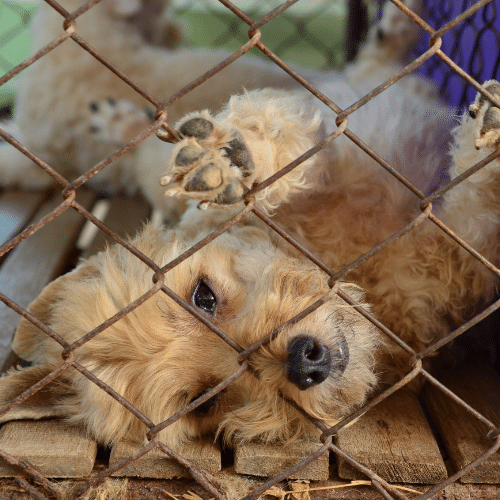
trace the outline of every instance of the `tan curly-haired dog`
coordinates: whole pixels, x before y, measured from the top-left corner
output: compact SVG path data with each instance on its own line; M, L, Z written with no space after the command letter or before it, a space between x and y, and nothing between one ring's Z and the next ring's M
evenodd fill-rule
M406 356L382 337L374 326L335 293L340 289L369 311L417 351L424 348L463 320L471 306L490 297L497 282L490 272L427 219L329 287L329 276L266 228L252 214L164 275L164 284L231 339L232 347L161 290L75 351L76 359L157 425L191 403L194 410L161 432L164 442L174 447L200 434L223 433L227 440L285 441L316 432L307 419L281 398L280 394L330 426L364 402L376 384L378 373L392 380L411 369ZM175 231L149 225L130 242L161 268L242 207L243 184L250 188L276 172L337 129L333 112L306 94L265 89L232 97L224 111L213 117L206 111L187 116L177 126L184 139L174 147L172 161L164 180L169 195L208 202L208 210L189 209ZM345 135L338 136L321 151L256 195L256 205L293 234L334 271L341 270L420 215L420 199L383 169ZM54 281L30 307L31 313L71 345L152 288L153 270L123 247L114 246L80 264L76 270ZM451 111L445 106L429 102L402 86L392 87L349 116L348 128L424 191L436 184L435 174L447 163L447 127ZM135 416L73 368L36 397L8 413L5 418L34 417L48 411L35 405L52 403L50 412L84 426L101 442L144 441L148 429ZM447 192L440 206L432 209L438 218L495 264L498 259L499 202L499 164L497 159ZM456 177L500 146L500 111L480 94L453 133L449 175ZM0 382L1 399L4 403L61 365L61 345L23 318L14 338L14 350L33 366L8 373ZM256 350L248 360L257 378L247 370L217 395L206 393L239 370L238 351L248 348L322 297L325 303L301 321L287 323L271 341ZM314 83L342 107L349 99L349 85L341 78ZM490 80L484 86L500 98L500 84Z

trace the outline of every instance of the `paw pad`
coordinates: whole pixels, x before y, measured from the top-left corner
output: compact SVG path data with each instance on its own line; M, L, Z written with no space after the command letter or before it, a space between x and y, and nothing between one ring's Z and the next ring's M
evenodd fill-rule
M222 172L215 164L211 163L201 167L191 179L186 183L185 188L186 191L208 191L219 187L222 183Z
M226 153L226 156L230 159L231 163L237 166L241 171L244 178L252 174L255 168L253 160L248 150L243 142L241 138L235 138L229 142L227 146L223 147Z
M189 119L180 126L179 131L184 138L179 144L175 153L169 174L162 179L161 184L170 188L165 192L169 196L177 196L197 199L223 206L235 205L241 202L245 190L240 181L252 175L256 169L252 156L239 132L224 127L206 118L200 116Z
M179 130L182 135L199 139L204 139L208 137L213 128L212 124L209 120L199 117L188 120L182 125Z
M175 159L175 164L179 166L186 166L192 164L203 156L204 151L198 147L194 145L189 145L182 148L179 152Z

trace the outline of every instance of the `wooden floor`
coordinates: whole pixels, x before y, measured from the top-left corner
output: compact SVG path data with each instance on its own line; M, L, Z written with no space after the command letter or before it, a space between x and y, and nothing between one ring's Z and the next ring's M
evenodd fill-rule
M406 389L399 391L338 434L335 443L342 451L377 473L386 481L423 491L447 478L489 449L493 442L484 438L487 431L485 426L435 388L429 386L420 400ZM109 238L73 210L68 210L8 253L0 263L0 291L25 309L47 283L73 266L79 259L104 248ZM109 466L115 465L136 451L122 443L109 450L101 450L94 441L57 421L23 422L6 423L0 431L0 448L30 464L45 477L84 479ZM179 452L213 474L226 473L263 478L276 475L299 462L321 445L315 443L301 444L287 449L256 444L221 451L219 446L208 440L195 444ZM344 460L323 456L292 476L290 480L308 480L311 498L373 499L382 497L371 488L353 483L349 488L312 490L316 488L343 485L366 478ZM469 365L447 375L443 383L496 425L500 426L500 377L493 367L482 363ZM174 479L187 476L186 470L175 461L157 453L151 453L113 474L134 478L129 484L128 498L140 498L141 488L163 488L171 493L178 491L194 491L203 498L210 497L192 481ZM62 200L59 194L8 192L0 193L0 246L30 223L40 219ZM153 214L142 199L116 196L109 200L101 200L92 192L84 191L78 195L78 200L120 235L133 234ZM437 497L444 499L500 499L500 453L496 454ZM10 340L20 316L0 303L0 363L6 368L16 361L10 350ZM16 470L5 462L0 465L0 497L12 487ZM19 498L29 498L18 491ZM408 493L410 499L417 494Z

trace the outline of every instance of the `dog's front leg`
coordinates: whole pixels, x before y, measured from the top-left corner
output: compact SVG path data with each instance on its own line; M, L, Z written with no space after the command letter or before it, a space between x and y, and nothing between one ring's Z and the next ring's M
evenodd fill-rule
M451 229L450 237L435 225L424 223L394 244L386 264L380 266L381 272L376 275L377 284L373 289L373 293L378 296L373 311L404 340L409 342L416 351L449 333L451 325L460 325L481 302L485 303L490 300L498 284L498 278L474 255L476 251L495 265L499 266L500 222L500 161L498 157L468 177L467 171L492 154L500 145L500 109L480 96L471 107L471 116L463 116L461 124L453 131L455 143L452 150L453 164L450 172L453 179L464 173L466 177L446 192L441 209L436 209L435 222L446 230ZM500 83L489 81L484 86L500 99ZM453 237L470 245L470 252L458 245Z
M182 119L176 127L182 137L173 153L173 158L166 174L162 180L162 185L167 186L166 195L201 200L218 207L231 208L243 204L245 191L260 183L282 169L313 147L321 138L321 116L305 93L295 93L266 89L232 97L226 107L213 118L208 111L191 114ZM312 181L312 172L317 173L320 162L319 155L313 155L282 177L278 179L256 195L258 206L269 213L286 200L295 192L308 187Z
M477 250L490 259L497 259L497 254L500 220L500 205L498 198L500 191L500 159L497 157L479 171L468 177L446 194L442 217L448 225ZM500 147L500 109L479 93L469 109L469 116L463 115L461 124L453 131L455 142L451 152L454 162L450 177L457 177L493 153ZM500 101L500 85L497 81L491 80L484 83L484 87Z

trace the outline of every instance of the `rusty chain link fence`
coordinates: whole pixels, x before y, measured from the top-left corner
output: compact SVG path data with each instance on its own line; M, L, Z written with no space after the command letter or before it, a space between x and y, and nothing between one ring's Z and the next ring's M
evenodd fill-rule
M74 12L68 12L54 0L44 0L61 15L62 34L0 79L0 85L5 83L59 45L65 43L77 43L138 92L157 109L156 122L128 144L71 182L1 129L0 136L31 159L60 185L63 201L45 217L25 229L0 248L0 257L67 210L74 210L131 252L155 272L151 289L124 309L72 345L5 295L0 294L0 298L6 305L31 322L61 345L63 362L58 369L0 410L1 416L68 370L75 369L114 398L149 428L149 443L122 462L95 475L72 495L76 499L119 469L154 450L161 451L187 468L193 478L215 498L222 499L221 485L215 477L178 454L159 440L158 432L192 410L192 405L163 422L153 422L78 362L78 348L157 293L164 293L198 318L218 336L238 351L239 370L231 377L200 397L194 404L199 404L217 394L248 370L247 358L279 333L279 328L248 349L242 350L228 337L164 284L164 277L167 272L252 212L330 276L331 286L353 266L335 272L281 229L254 205L254 195L294 168L341 134L345 135L379 163L381 167L395 176L420 198L422 213L418 219L429 219L500 277L500 270L464 242L436 217L432 210L432 203L463 180L499 156L500 149L436 192L427 195L398 174L396 170L362 142L347 128L349 115L404 76L430 61L447 67L457 78L495 102L494 98L478 82L472 66L457 64L452 53L443 49L444 39L448 33L467 24L478 11L486 13L496 9L494 0L481 0L469 7L464 5L459 13L447 14L433 27L397 0L391 0L428 33L428 44L408 66L344 111L286 64L282 58L268 48L261 36L261 29L274 18L287 15L287 9L299 0L289 0L261 18L254 18L227 0L218 0L232 19L246 23L248 39L234 51L233 55L164 102L160 101L95 51L78 33L78 18L100 0L91 0ZM76 200L77 191L91 178L158 130L163 129L177 137L167 122L168 106L238 58L243 56L254 47L337 113L337 130L281 171L246 193L246 206L238 215L163 268L159 266L110 229ZM330 429L317 420L312 421L321 431L322 446L314 453L291 469L301 469L319 456L332 452L369 478L372 487L388 500L408 498L403 493L338 448L332 439L336 433L359 416L418 376L422 377L464 408L489 429L485 437L492 443L490 449L464 468L456 472L418 497L423 500L432 498L445 487L454 482L500 449L500 428L449 390L423 368L422 360L499 308L499 299L467 323L421 352L415 352L341 290L337 289L335 293L376 325L383 333L411 355L411 366L408 374L397 383L369 401L365 406ZM16 479L18 485L35 498L62 498L58 485L1 449L0 456L23 472L24 476ZM414 221L397 234L370 251L353 264L358 265L416 226ZM287 476L288 471L276 477L271 477L247 496L248 500L257 497ZM330 293L291 320L297 322L330 298ZM336 57L333 52L325 54L328 61ZM492 70L495 74L499 65L497 58ZM321 45L320 50L330 50ZM306 418L311 418L299 408ZM447 2L437 2L442 6Z

